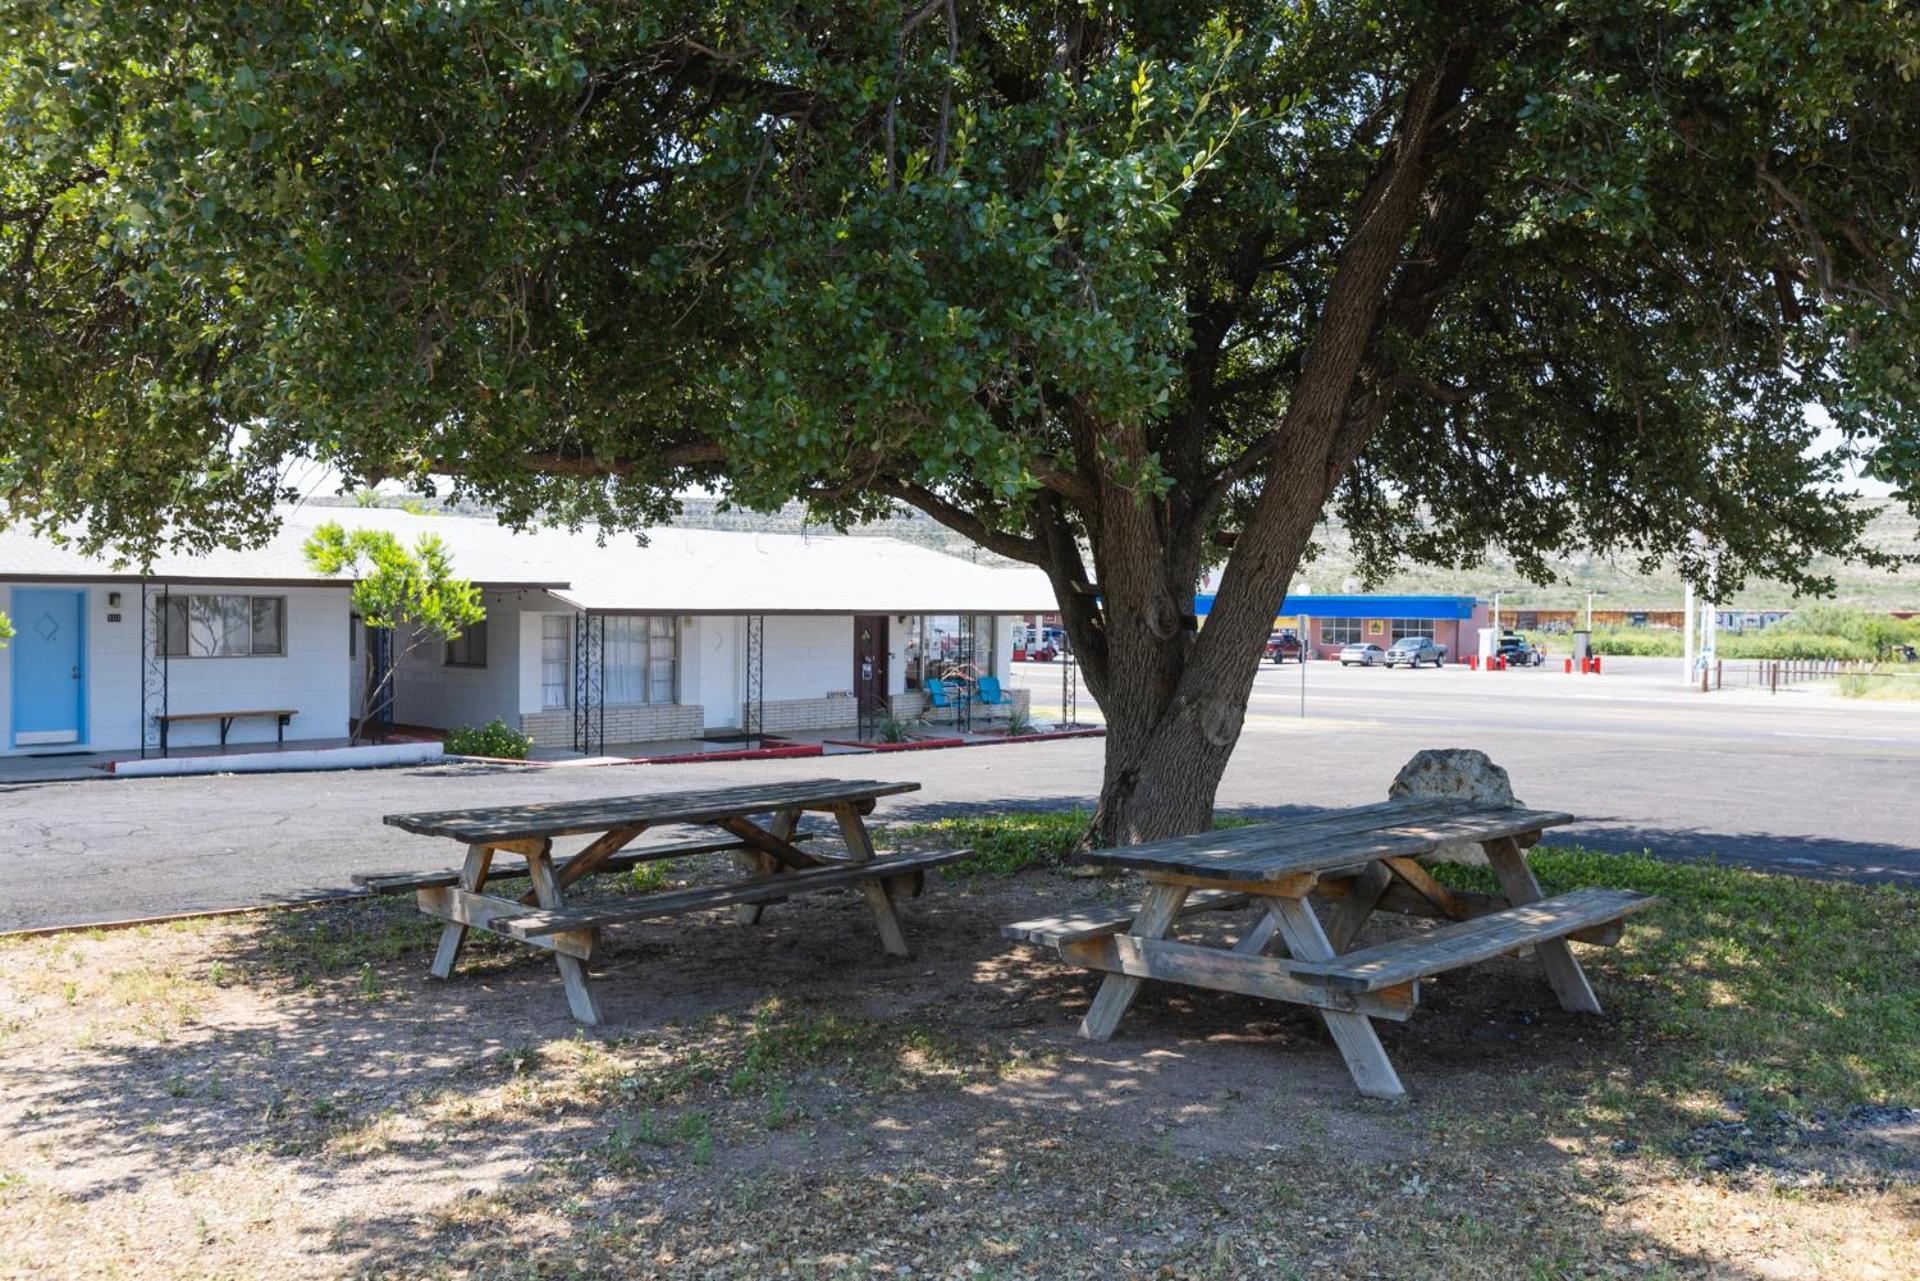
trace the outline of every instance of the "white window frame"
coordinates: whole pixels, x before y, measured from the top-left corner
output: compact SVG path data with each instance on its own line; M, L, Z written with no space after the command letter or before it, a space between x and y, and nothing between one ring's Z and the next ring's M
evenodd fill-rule
M1421 638L1432 640L1436 638L1435 621L1431 619L1398 618L1390 620L1389 629L1392 642L1405 638Z
M155 657L165 659L242 658L285 658L289 650L287 598L283 594L218 593L170 593L165 597L166 611L160 633L155 639ZM199 603L208 601L241 602L246 616L245 637L246 649L226 648L234 633L225 627L217 639L200 625L214 620L195 617L197 610L220 610L230 606L208 606ZM261 602L272 606L277 612L278 649L256 649L255 611Z
M572 706L574 653L574 617L570 614L544 614L542 618L541 653L541 690L543 711L566 710ZM557 673L557 684L553 677Z
M606 615L602 648L602 688L606 706L676 705L680 670L678 617L670 615L621 615Z

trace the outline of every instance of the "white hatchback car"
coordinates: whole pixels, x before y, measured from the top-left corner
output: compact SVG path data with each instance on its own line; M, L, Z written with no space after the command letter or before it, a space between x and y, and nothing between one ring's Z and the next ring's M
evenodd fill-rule
M1386 659L1386 653L1379 645L1371 643L1357 643L1347 645L1340 651L1339 658L1341 665L1348 666L1356 664L1368 666L1384 664Z

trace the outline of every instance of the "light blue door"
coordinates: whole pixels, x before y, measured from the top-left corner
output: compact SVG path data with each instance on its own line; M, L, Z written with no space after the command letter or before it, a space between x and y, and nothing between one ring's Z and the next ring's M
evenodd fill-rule
M82 742L85 707L85 592L17 589L12 593L11 614L16 633L10 644L13 674L13 740L16 747Z

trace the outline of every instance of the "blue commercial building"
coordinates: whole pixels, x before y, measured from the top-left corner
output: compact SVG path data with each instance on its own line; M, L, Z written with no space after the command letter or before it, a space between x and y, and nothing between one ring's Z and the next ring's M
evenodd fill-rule
M1371 642L1386 647L1404 636L1426 636L1447 647L1451 660L1477 652L1478 629L1489 624L1488 605L1473 596L1343 594L1339 595L1288 595L1274 618L1275 630L1292 630L1302 637L1315 657L1334 657L1346 643ZM1209 593L1196 596L1196 611L1203 624L1215 598Z

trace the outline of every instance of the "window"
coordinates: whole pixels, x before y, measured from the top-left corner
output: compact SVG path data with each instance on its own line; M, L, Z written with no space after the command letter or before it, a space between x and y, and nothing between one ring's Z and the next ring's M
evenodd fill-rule
M571 615L549 615L542 617L541 679L543 708L550 710L567 708L571 701L573 633Z
M603 693L607 705L663 704L675 702L677 639L675 620L670 616L618 616L606 618L603 655Z
M486 624L483 620L465 631L457 638L446 644L445 665L450 666L482 668L487 667L487 639Z
M1435 635L1434 622L1429 619L1393 619L1390 625L1392 639L1396 641L1405 638L1418 638L1433 639Z
M228 657L283 656L285 652L285 597L226 595L167 596L165 630L158 642L158 657Z
M1320 639L1323 644L1334 645L1358 644L1362 639L1362 622L1358 619L1326 619L1320 623Z

